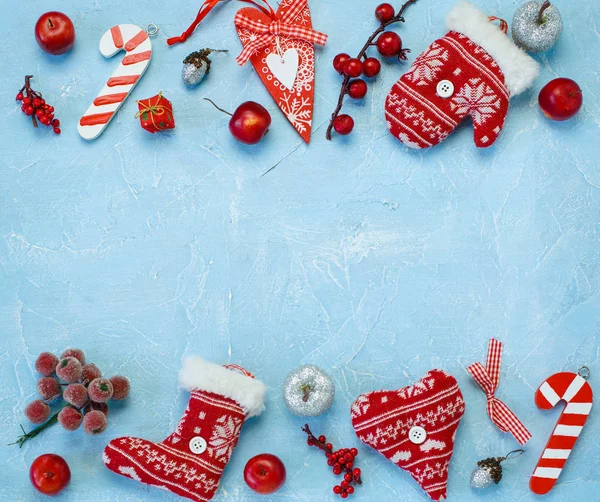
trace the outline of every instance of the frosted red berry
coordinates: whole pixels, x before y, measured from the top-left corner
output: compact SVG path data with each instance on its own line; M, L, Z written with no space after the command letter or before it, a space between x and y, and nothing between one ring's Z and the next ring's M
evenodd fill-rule
M373 57L369 57L363 61L363 73L366 77L371 78L377 76L380 72L381 68L381 64L379 60Z
M53 130L55 134L59 134L61 133L61 129L57 127L56 126Z
M333 487L333 492L336 494L340 494L341 492L341 486L337 485Z
M346 491L349 495L354 493L354 489L355 490L353 486L351 485L346 488Z
M43 401L38 399L31 402L27 405L24 411L26 417L34 424L41 424L45 422L49 418L50 414L50 407Z
M91 363L86 363L88 364L83 365L82 370L82 378L81 376L83 382L90 382L95 379L102 377L101 371L95 364Z
M22 92L19 92L16 97L17 102L18 101L22 101L24 97Z
M82 364L80 365L85 365L86 361L85 355L83 351L81 349L73 348L69 348L65 350L64 350L62 354L61 353L61 358L70 357L74 357Z
M377 46L378 52L382 55L386 57L391 57L395 56L399 54L402 48L402 44L400 36L396 32L386 31L379 36L377 40Z
M96 378L89 384L88 389L88 393L91 400L100 403L104 403L110 399L113 395L114 390L112 384L109 379L103 378Z
M336 71L341 74L343 74L344 70L344 64L350 59L350 55L346 53L341 53L337 55L336 55L333 60L333 66Z
M87 403L88 399L88 392L85 386L79 383L73 383L66 387L63 393L63 397L65 401L77 408L81 408Z
M342 470L340 466L339 465L335 465L333 468L333 472L336 476L337 475L341 474Z
M358 450L355 448L351 448L350 452L355 458L358 454Z
M93 410L101 411L105 416L108 416L109 409L107 404L105 403L99 403L92 401L91 401L85 406L84 410L84 414L86 414Z
M35 365L36 371L45 376L49 376L54 374L56 367L58 363L58 358L54 354L47 352L42 352L36 360Z
M340 494L340 496L342 499L346 499L348 497L348 493L346 491L342 491Z
M350 82L348 88L348 94L351 98L356 99L360 99L364 98L366 94L368 89L367 85L365 81L361 79L355 79Z
M127 398L129 394L130 388L130 383L128 378L123 376L118 375L112 377L109 379L113 387L112 399L117 400L123 400Z
M62 391L59 381L53 377L43 377L37 381L37 389L38 393L43 400L48 401L60 395Z
M343 67L343 71L346 76L354 78L358 77L362 74L363 68L363 64L359 59L355 58L350 58L344 63Z
M376 7L375 12L375 17L381 22L386 22L390 20L394 17L395 13L394 9L392 5L388 3L382 3Z
M106 428L108 424L106 416L100 411L96 410L92 410L85 415L83 421L83 426L85 432L92 435L102 433Z
M82 366L79 360L72 356L61 358L56 368L56 373L58 377L68 383L72 383L76 382L81 378L82 374Z
M63 428L69 431L73 431L79 428L83 420L83 416L80 411L76 409L71 406L67 406L61 410L58 415L58 421Z
M349 115L343 114L337 116L334 121L333 125L334 129L338 134L342 135L346 135L351 133L354 127L354 120Z

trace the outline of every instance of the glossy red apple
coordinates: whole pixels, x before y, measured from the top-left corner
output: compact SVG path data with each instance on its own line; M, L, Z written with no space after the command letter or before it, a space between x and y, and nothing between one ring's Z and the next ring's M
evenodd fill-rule
M70 480L71 474L67 462L60 456L53 454L44 454L35 459L30 468L30 481L37 490L46 495L56 495L66 487Z
M255 456L248 461L244 469L244 480L251 489L260 494L270 494L275 492L285 483L286 477L286 470L282 461L275 455L265 453Z
M75 42L75 28L70 18L62 12L52 11L44 14L39 18L35 26L35 35L37 42L42 49L46 52L53 55L60 55L69 51L73 46Z
M545 85L540 92L538 98L538 103L544 114L547 118L557 121L563 121L569 119L578 113L582 105L582 91L576 82L567 78L556 78Z
M271 117L268 111L260 104L252 101L248 101L239 105L233 114L229 122L229 128L232 135L239 141L246 144L255 144L260 142L267 132L271 124Z

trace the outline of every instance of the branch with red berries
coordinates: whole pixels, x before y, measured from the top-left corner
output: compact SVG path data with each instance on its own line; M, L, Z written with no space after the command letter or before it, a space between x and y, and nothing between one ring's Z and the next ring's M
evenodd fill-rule
M317 437L312 433L308 425L306 423L302 430L308 435L307 442L308 446L314 446L325 452L328 465L333 468L333 474L338 475L344 473L344 479L340 484L333 487L333 492L344 499L353 494L355 489L353 484L362 485L361 472L360 468L354 467L354 462L359 450L355 448L343 448L337 451L333 451L333 445L329 443L324 435Z
M54 117L54 107L50 106L43 98L41 93L34 91L31 87L30 82L33 77L32 75L25 75L25 85L21 88L16 97L16 100L22 102L21 109L27 116L31 116L33 127L38 128L38 121L44 125L51 126L55 134L60 134L60 121Z
M375 11L375 16L381 24L368 39L363 47L354 59L345 53L338 54L333 61L333 68L344 76L337 105L332 115L326 134L326 139L330 141L333 130L342 135L350 134L354 127L354 120L347 114L340 114L346 94L353 99L363 99L368 89L367 83L358 77L362 75L368 78L374 78L379 74L381 67L380 61L376 58L367 56L368 49L372 46L376 46L379 54L385 57L395 57L399 60L406 60L410 49L402 48L402 41L399 35L392 31L385 31L388 26L398 22L404 22L403 14L408 6L418 0L407 0L396 14L392 5L385 3L378 5Z

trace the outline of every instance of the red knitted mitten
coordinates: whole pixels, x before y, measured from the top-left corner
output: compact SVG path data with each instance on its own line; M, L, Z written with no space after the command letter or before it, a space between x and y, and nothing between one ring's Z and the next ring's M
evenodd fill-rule
M417 58L407 73L401 77L388 94L385 106L386 120L391 133L409 147L418 149L431 147L445 139L465 116L470 115L474 128L474 140L477 147L488 147L494 143L503 127L508 110L509 98L519 94L531 86L539 71L539 64L516 46L501 28L490 22L490 18L468 3L460 3L446 17L447 28L452 31L436 41Z
M179 375L180 386L191 392L189 404L175 431L162 442L155 442L127 436L112 440L104 450L103 459L106 466L114 472L141 482L166 489L180 496L201 502L209 501L216 492L224 469L229 461L238 440L242 426L246 418L260 414L264 408L265 388L262 382L253 379L247 372L243 374L203 360L199 357L191 357L186 359Z
M448 471L450 460L453 453L455 433L465 409L465 405L462 394L454 377L440 370L433 369L415 384L398 390L388 391L376 391L360 395L351 407L351 416L354 429L359 439L376 450L404 470L408 471L433 501L437 501L446 499Z

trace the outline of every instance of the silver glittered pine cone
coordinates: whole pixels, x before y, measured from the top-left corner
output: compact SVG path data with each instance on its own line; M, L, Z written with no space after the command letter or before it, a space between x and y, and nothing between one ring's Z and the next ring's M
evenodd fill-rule
M517 46L528 52L534 53L547 51L553 47L558 40L563 30L563 22L559 10L547 0L534 1L534 0L521 5L516 11L512 23L512 37Z
M524 450L520 449L509 452L505 457L493 457L478 461L477 464L477 468L471 473L470 484L473 489L484 489L494 484L498 484L502 478L502 468L501 463L508 459L513 458L522 454Z
M315 416L320 415L329 409L333 403L335 392L335 387L333 381L327 373L317 366L313 365L304 365L297 368L288 374L283 385L283 395L285 403L288 408L293 414L301 416Z
M226 50L216 50L208 48L193 52L186 57L183 62L182 77L185 84L189 86L197 86L210 71L211 62L208 56L214 52L229 52Z

